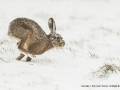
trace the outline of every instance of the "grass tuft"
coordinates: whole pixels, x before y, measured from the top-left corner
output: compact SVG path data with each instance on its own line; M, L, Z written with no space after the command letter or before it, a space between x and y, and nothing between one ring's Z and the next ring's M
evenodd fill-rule
M119 70L120 72L120 67L119 67L114 64L109 65L111 64L105 64L104 66L100 67L100 69L98 71L92 72L93 76L99 78L107 78L111 75L118 72Z

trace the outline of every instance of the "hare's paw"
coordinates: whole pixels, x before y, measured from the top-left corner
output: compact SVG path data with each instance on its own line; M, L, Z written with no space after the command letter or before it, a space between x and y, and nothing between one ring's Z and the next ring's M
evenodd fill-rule
M21 60L25 55L21 53L20 56L17 57L16 60Z
M28 56L26 59L27 62L31 61L31 58Z

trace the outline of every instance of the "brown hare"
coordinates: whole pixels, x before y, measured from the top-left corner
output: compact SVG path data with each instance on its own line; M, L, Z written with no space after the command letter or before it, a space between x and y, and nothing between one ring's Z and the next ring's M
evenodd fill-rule
M46 35L46 34L40 26L34 21L30 19L26 18L17 18L15 19L10 23L8 31L8 35L14 37L19 40L17 44L18 45L18 49L23 52L15 59L20 60L25 56L23 53L29 54L34 56L37 55L43 54L45 52L50 49L58 47L63 47L65 44L65 42L61 36L61 35L56 33L56 26L54 21L53 18L51 18L48 20L48 24L50 31L51 31L49 35ZM28 56L27 55L26 61L31 61L31 58Z

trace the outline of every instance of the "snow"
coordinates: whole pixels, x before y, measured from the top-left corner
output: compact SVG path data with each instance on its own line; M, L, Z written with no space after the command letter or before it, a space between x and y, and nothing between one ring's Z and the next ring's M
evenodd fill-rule
M101 68L106 64L120 68L120 48L119 50L120 45L119 41L120 37L120 9L119 11L120 5L120 0L43 0L10 0L12 1L4 0L0 0L0 59L0 90L59 90L102 90L100 89L109 90L118 90L120 87L109 87L109 85L119 85L120 81L119 79L120 71L118 70L112 71L114 72L109 71L107 77L100 77L103 73ZM51 16L54 18L57 28L57 32L62 35L66 43L66 44L63 48L55 49L50 50L41 55L36 56L31 62L26 62L24 57L21 61L14 60L20 53L17 48L15 40L7 36L8 27L10 22L17 17L26 17L32 19L38 23L48 35L49 31L48 24L48 20ZM82 85L108 85L108 87L82 87Z

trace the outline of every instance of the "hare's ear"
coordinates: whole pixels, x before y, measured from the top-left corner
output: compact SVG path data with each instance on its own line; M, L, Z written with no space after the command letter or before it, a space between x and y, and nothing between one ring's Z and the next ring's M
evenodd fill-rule
M48 21L48 25L50 30L52 34L56 32L56 26L54 21L53 18L50 18Z

